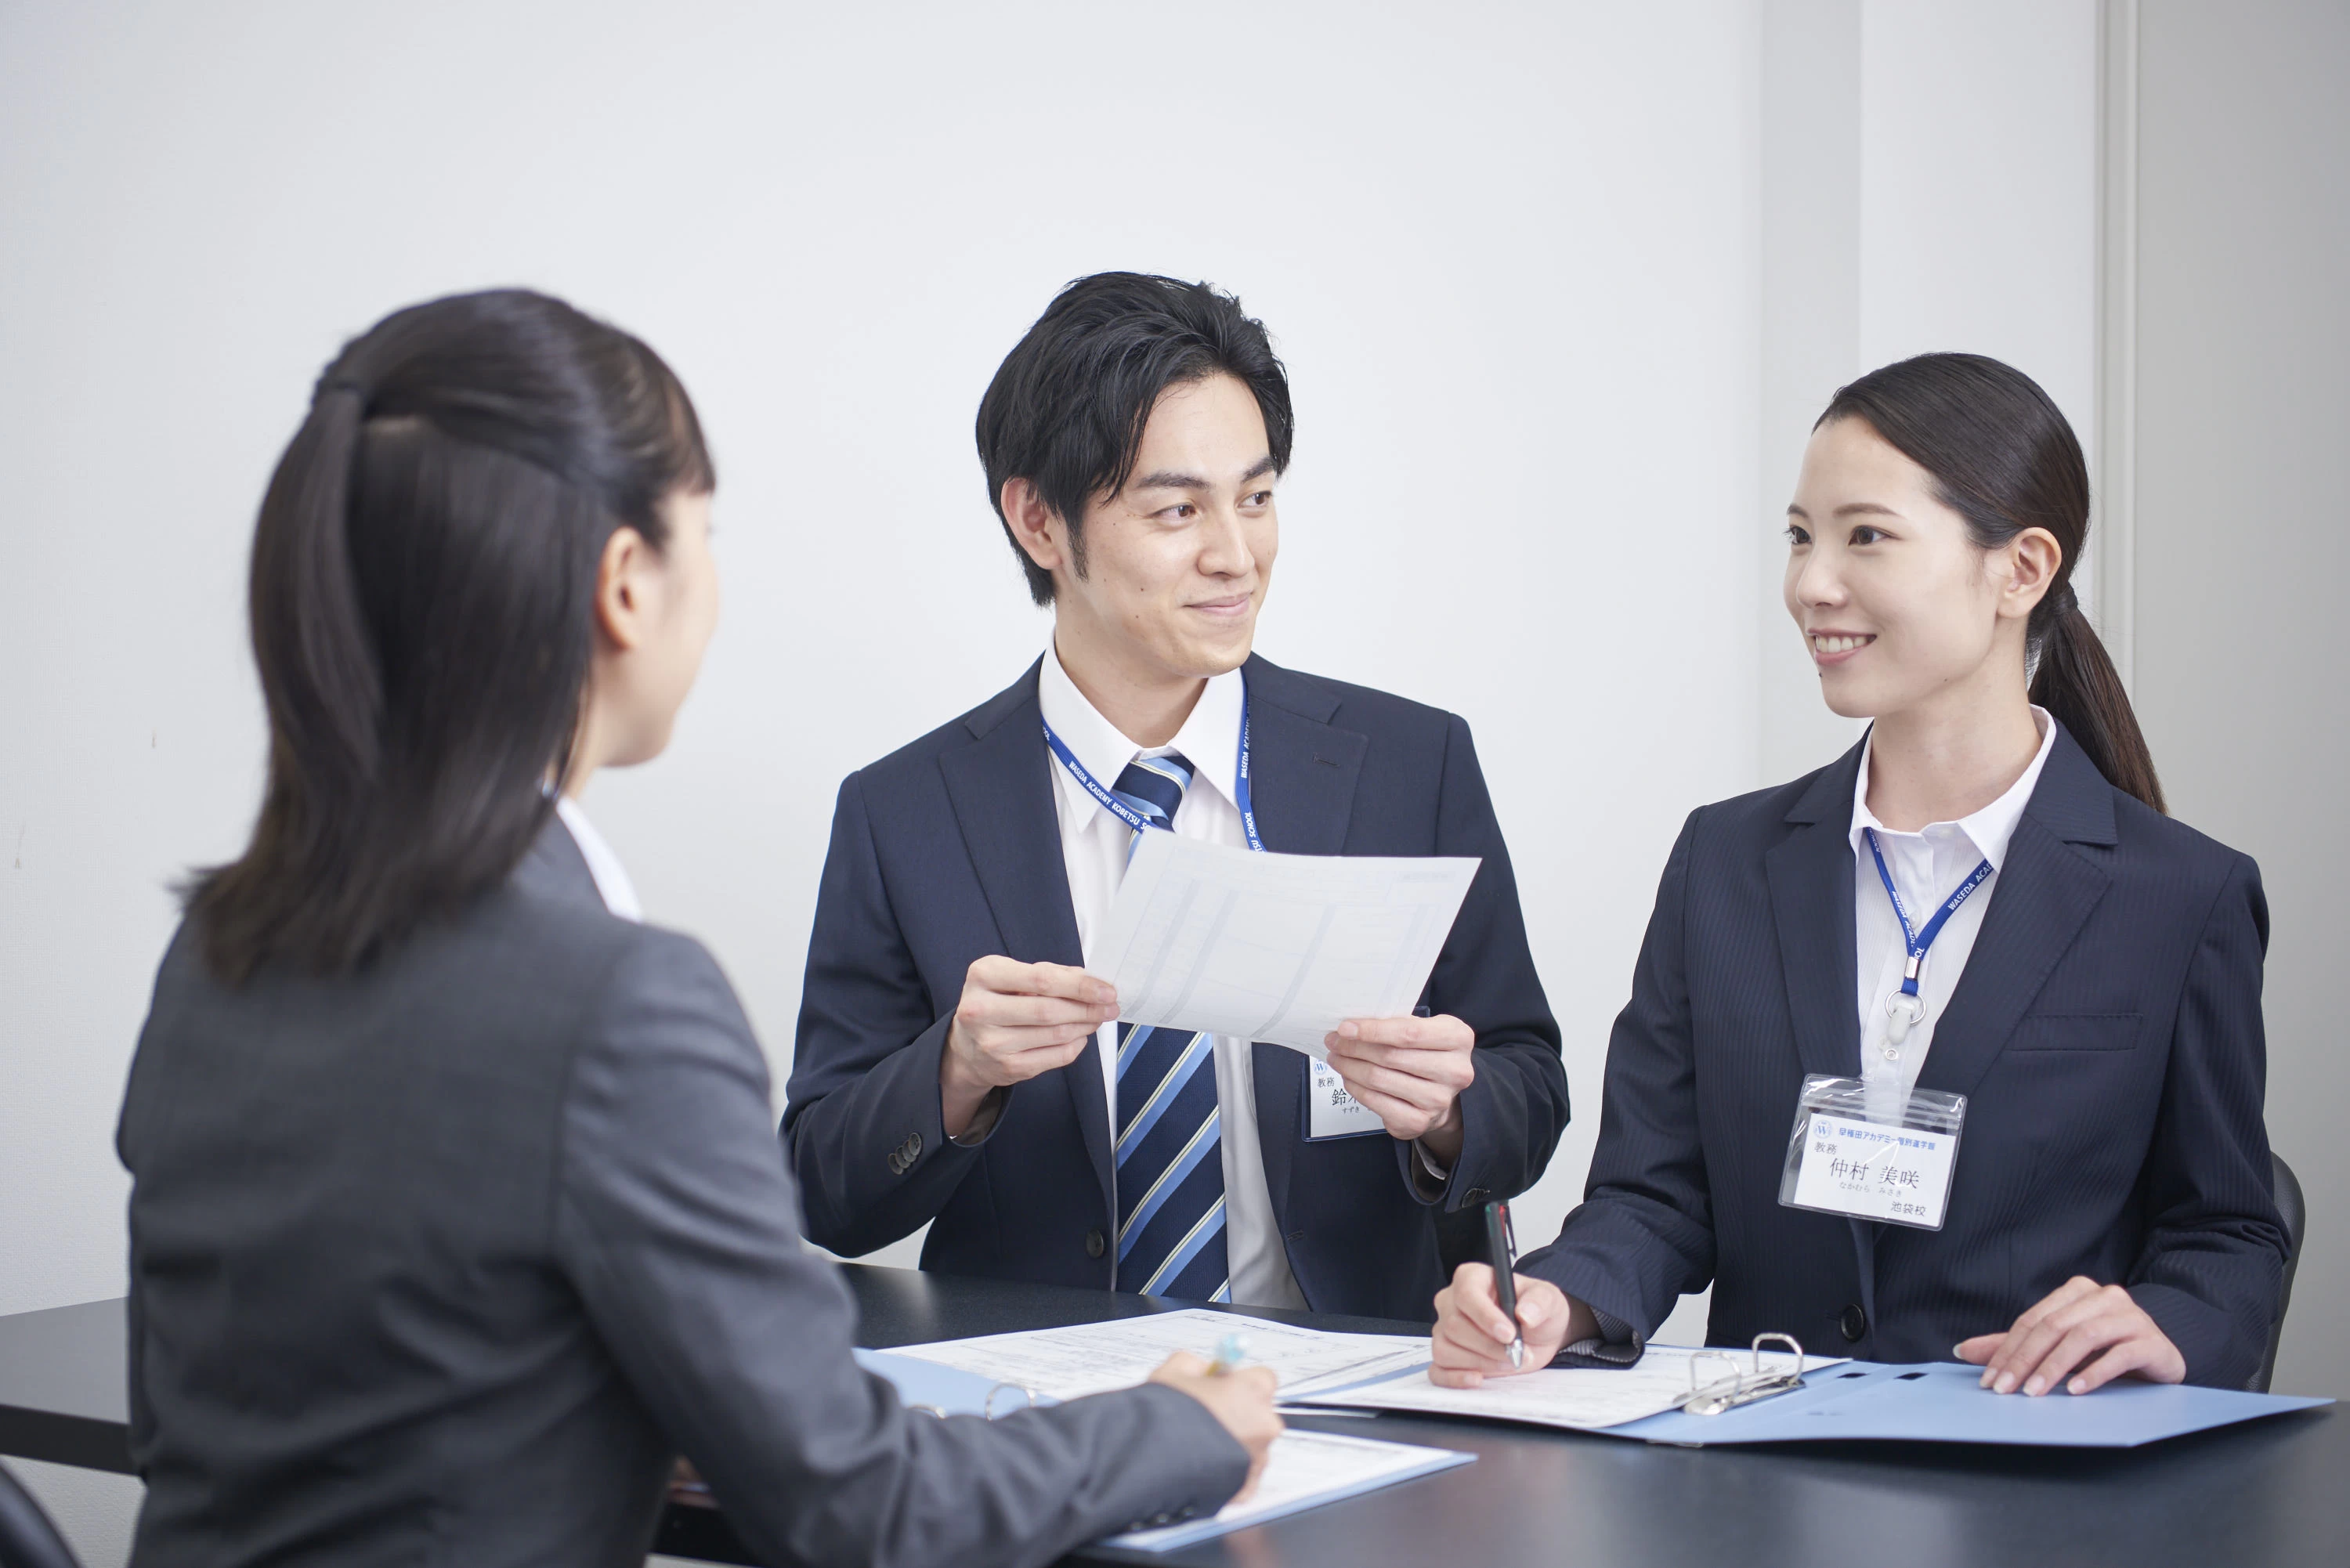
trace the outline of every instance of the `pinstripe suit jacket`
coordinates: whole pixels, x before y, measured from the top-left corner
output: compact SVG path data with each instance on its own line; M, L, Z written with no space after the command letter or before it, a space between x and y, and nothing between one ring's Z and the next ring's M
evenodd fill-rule
M1599 1136L1586 1196L1555 1241L1520 1266L1648 1334L1682 1294L1713 1284L1709 1341L1742 1345L1762 1331L1793 1332L1807 1348L1892 1362L1947 1359L1959 1338L2004 1328L2027 1306L2075 1273L2125 1284L2183 1353L2191 1382L2241 1386L2256 1367L2277 1303L2283 1248L2262 1117L2264 1060L2261 989L2268 917L2255 864L2112 787L2071 737L2060 734L2013 838L1971 956L1937 1030L1918 1085L1970 1097L1944 1228L1936 1233L1780 1207L1776 1190L1804 1075L1859 1071L1850 809L1861 747L1805 779L1693 812L1670 854L1627 1005L1612 1033Z

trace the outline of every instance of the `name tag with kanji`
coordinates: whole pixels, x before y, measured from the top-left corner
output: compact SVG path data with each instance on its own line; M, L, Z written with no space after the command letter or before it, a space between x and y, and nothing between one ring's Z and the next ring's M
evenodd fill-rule
M1965 1096L1929 1091L1896 1092L1887 1105L1882 1086L1873 1091L1857 1080L1814 1075L1807 1078L1794 1125L1778 1199L1783 1205L1936 1231L1942 1229L1964 1118Z
M1351 1096L1340 1075L1322 1061L1309 1059L1309 1080L1306 1097L1306 1140L1313 1141L1363 1136L1387 1131L1382 1118Z

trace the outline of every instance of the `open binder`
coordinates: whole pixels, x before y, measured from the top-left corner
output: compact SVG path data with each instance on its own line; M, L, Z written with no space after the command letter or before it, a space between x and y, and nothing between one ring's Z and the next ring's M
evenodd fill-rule
M1513 1421L1683 1446L1755 1444L1813 1440L1894 1440L2127 1449L2177 1436L2333 1403L2330 1398L2284 1397L2225 1389L2119 1381L2087 1395L1998 1396L1980 1386L1981 1367L1959 1363L1894 1365L1809 1359L1788 1335L1759 1336L1749 1358L1726 1350L1655 1346L1631 1369L1548 1369L1467 1389L1438 1388L1419 1371L1308 1397L1307 1404ZM1765 1346L1775 1341L1793 1353L1767 1363Z

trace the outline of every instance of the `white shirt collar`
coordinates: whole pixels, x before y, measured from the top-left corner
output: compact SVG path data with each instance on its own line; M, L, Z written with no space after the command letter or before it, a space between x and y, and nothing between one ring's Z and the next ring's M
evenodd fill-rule
M577 803L567 795L558 795L556 802L556 813L576 842L608 910L619 918L640 923L644 917L632 882L615 852L596 829Z
M2034 704L2031 710L2041 734L2040 748L2019 778L1995 801L1953 824L1929 824L1925 833L1940 826L1955 826L1974 846L1978 854L2000 870L2009 844L2053 747L2057 726L2046 711ZM1856 857L1862 851L1864 829L1874 827L1882 835L1891 832L1871 812L1866 805L1873 747L1873 732L1864 749L1856 781L1850 838Z
M1180 752L1193 766L1195 785L1203 779L1229 802L1235 794L1244 684L1239 669L1211 678L1172 742L1166 747L1142 748L1100 714L1069 678L1049 640L1040 673L1039 697L1043 718L1086 769L1105 787L1113 787L1120 773L1139 755Z

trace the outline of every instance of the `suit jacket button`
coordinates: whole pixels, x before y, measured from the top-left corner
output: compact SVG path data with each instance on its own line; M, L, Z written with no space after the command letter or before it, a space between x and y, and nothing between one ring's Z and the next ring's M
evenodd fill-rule
M1099 1259L1106 1252L1106 1241L1103 1231L1098 1228L1089 1230L1085 1238L1085 1249L1089 1258Z
M1868 1328L1866 1314L1859 1303L1850 1303L1844 1309L1838 1322L1839 1332L1847 1343L1856 1343L1863 1337Z
M1481 1188L1471 1188L1461 1195L1461 1201L1464 1205L1485 1202L1489 1196L1487 1189Z

